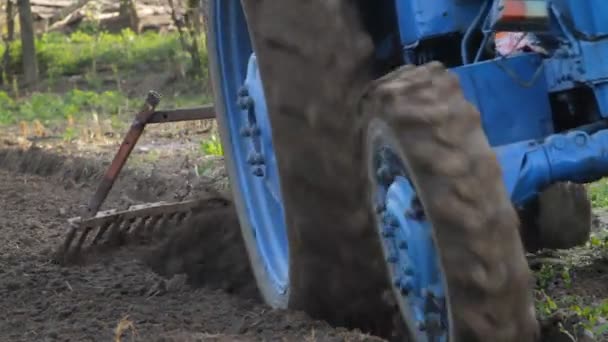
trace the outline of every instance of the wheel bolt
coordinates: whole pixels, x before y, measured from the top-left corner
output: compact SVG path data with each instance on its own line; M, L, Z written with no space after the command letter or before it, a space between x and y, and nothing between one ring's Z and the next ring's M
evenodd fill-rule
M388 238L394 236L394 229L390 227L385 227L382 232L382 235L386 238Z
M391 216L388 223L390 226L395 228L399 227L399 222L397 218L395 216L391 215Z
M244 111L247 110L249 110L253 105L253 100L252 98L248 96L244 96L239 98L237 103L240 109Z
M240 97L244 97L249 95L249 92L247 87L243 85L238 89L237 96Z
M408 248L408 246L407 241L403 240L404 241L400 241L398 245L398 248L404 250Z
M250 127L250 131L252 136L259 136L260 134L260 130L258 126L257 125L253 125L251 126Z
M255 157L254 162L255 165L263 165L265 163L264 156L263 158L262 154L258 153Z
M253 170L253 175L257 177L262 177L264 176L264 172L261 167L260 169L259 167Z
M263 156L260 153L252 152L248 155L247 159L247 163L251 165L262 165L264 164L264 160Z
M424 331L426 330L426 326L424 322L423 321L419 321L417 322L416 323L416 328L420 331Z
M240 130L240 135L244 137L249 137L251 136L251 132L249 128L250 127L242 127Z
M376 176L379 181L385 184L387 184L391 183L393 179L392 174L389 167L385 165L383 165L379 168L378 168Z
M413 288L413 286L412 277L404 277L406 278L402 280L400 284L400 289L403 294L408 295L409 293Z

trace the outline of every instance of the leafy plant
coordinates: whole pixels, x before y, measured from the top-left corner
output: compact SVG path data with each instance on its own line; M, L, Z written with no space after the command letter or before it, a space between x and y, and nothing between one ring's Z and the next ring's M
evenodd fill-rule
M221 156L223 156L223 148L219 139L216 134L212 134L210 138L202 141L201 142L200 148L202 152L206 155Z
M588 193L593 207L598 208L604 208L608 207L608 179L602 179L593 183L592 183L587 186Z

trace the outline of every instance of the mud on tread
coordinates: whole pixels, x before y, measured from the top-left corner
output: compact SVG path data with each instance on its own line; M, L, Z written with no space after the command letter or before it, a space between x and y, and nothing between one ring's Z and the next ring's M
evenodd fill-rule
M383 295L390 288L382 269L381 250L373 228L373 218L364 196L367 184L364 169L355 166L361 165L360 135L356 112L358 100L364 88L372 78L371 72L372 42L360 23L355 0L324 1L320 0L305 1L245 0L243 4L262 76L280 174L290 249L290 308L302 310L315 317L325 319L334 324L362 329L386 336L391 330L394 307L387 305Z
M502 182L499 166L480 125L480 116L476 109L464 99L457 78L436 62L420 67L406 66L380 79L372 85L362 100L362 113L383 122L397 134L393 135L401 157L406 163L427 215L433 225L434 237L450 293L451 322L454 341L536 341L539 337L539 329L535 316L531 290L531 277L524 255L523 247L518 234L518 219Z

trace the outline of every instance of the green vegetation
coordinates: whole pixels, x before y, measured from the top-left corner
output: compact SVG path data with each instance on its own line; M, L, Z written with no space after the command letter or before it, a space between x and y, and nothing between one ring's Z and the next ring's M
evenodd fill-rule
M107 91L99 93L90 91L85 91L74 89L61 96L50 93L34 93L29 98L13 99L5 92L0 91L0 124L5 125L10 124L14 124L20 121L27 121L40 120L43 124L47 124L64 120L71 117L77 120L85 116L90 117L91 113L98 113L98 115L107 117L118 114L122 110L127 110L129 106L129 100L119 93L114 91Z
M4 85L0 90L0 126L13 125L22 121L29 122L37 120L45 126L60 127L64 141L73 141L80 133L73 123L84 123L93 117L97 120L109 121L114 130L121 130L141 104L143 98L129 98L124 95L129 89L122 89L121 80L129 79L133 82L140 82L151 73L164 72L184 76L191 68L191 59L180 43L178 33L159 34L154 32L139 34L127 30L114 34L91 29L78 31L69 35L54 33L43 34L36 42L37 56L43 80L39 87L32 89L21 89L20 78L13 75L2 75ZM210 101L210 97L197 93L201 80L190 80L183 78L181 86L174 88L164 97L161 106L166 108L195 106ZM10 48L9 73L21 70L21 42L15 39ZM207 58L204 44L200 44L202 67L206 70ZM218 153L218 149L211 142L210 153ZM4 54L5 45L0 45L0 55Z
M221 142L217 135L214 132L209 139L201 141L200 145L200 149L202 153L206 155L219 156L223 156L223 148L221 144Z
M598 208L604 208L608 207L608 179L605 178L593 183L588 186L588 191L593 207Z
M36 42L37 55L40 69L46 77L52 79L59 76L84 74L86 70L114 69L119 70L127 70L134 69L146 70L151 65L156 65L162 67L169 65L179 65L189 69L191 60L181 47L177 33L160 34L149 32L138 35L129 30L124 30L119 34L114 34L102 32L94 34L78 31L68 36L57 33L48 33L43 35ZM10 55L10 70L21 70L21 45L19 41L15 41L11 46ZM206 51L201 51L201 58L205 69L207 60ZM4 53L5 46L0 46L0 56Z

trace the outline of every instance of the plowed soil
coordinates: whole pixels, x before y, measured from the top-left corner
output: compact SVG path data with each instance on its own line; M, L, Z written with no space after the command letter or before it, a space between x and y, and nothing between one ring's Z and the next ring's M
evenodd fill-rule
M250 271L235 212L230 204L209 206L182 224L165 227L165 237L142 244L134 244L85 252L77 264L61 266L51 258L65 236L68 218L77 216L92 193L116 146L109 146L101 151L88 144L85 149L57 144L22 149L5 139L0 146L0 341L332 341L378 341L382 339L354 331L331 327L326 323L313 320L303 313L270 309L261 302ZM164 140L152 134L137 146L146 148L135 152L103 208L123 208L131 204L162 200L169 201L212 196L226 190L226 178L219 159L201 161L195 157L199 152L184 141L175 144L175 137ZM597 305L608 298L608 264L605 250L580 248L565 252L541 254L532 258L537 277L545 277L542 287L554 299L570 298L580 306ZM544 276L537 261L544 260L571 260L570 281L566 284L561 276ZM543 323L544 341L570 341L569 337L559 334L559 322L550 320ZM598 234L608 228L608 211L596 212L595 229ZM204 164L206 169L198 177L192 166ZM162 152L156 155L142 153L148 148ZM597 336L597 341L608 340L605 335ZM567 323L568 313L560 312L567 315L558 320Z
M79 210L94 190L101 168L99 162L57 155L41 150L31 149L27 151L5 150L0 151L0 291L0 341L113 341L117 335L125 341L211 341L250 341L269 340L292 341L373 341L378 339L356 332L333 328L326 323L314 321L302 313L272 310L261 303L249 269L235 214L231 206L208 208L178 227L166 227L168 235L165 239L144 245L130 245L103 251L87 252L77 265L62 266L54 262L52 255L65 236L67 218L79 215ZM119 207L131 202L174 199L185 191L201 194L207 191L204 184L184 181L189 177L166 178L128 170L108 200L107 207Z

